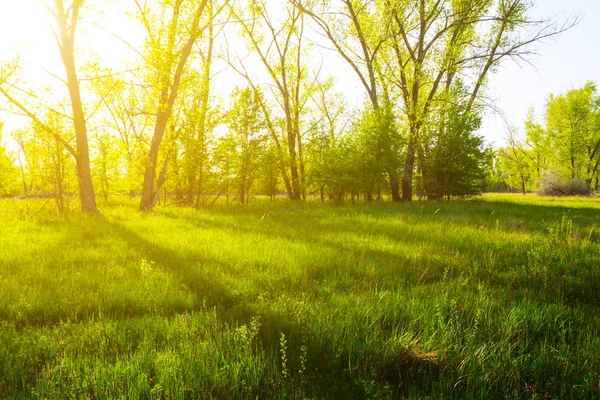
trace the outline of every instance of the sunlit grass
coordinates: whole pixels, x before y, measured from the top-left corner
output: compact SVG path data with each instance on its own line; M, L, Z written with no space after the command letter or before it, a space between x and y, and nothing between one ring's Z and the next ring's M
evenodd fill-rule
M486 195L481 199L459 202L397 204L383 203L334 206L313 201L295 204L257 200L248 207L218 205L210 210L199 211L168 206L148 215L137 212L133 200L112 200L102 208L103 217L73 215L63 218L44 212L32 215L20 213L8 199L0 202L0 397L70 398L228 398L376 398L385 397L439 398L541 398L546 394L560 398L592 398L600 396L600 244L600 199L550 199L535 197Z

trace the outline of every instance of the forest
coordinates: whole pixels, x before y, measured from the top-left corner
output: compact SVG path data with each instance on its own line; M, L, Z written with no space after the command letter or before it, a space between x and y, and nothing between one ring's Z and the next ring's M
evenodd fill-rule
M0 4L0 398L21 399L600 399L600 197L600 77L581 68L595 55L586 14L552 12L557 6L542 0L22 0ZM512 90L506 79L496 86L494 79L514 67L539 65L546 97L520 86L517 95L535 103L521 109L525 119L500 110L498 96ZM571 70L550 74L544 52L558 48ZM490 140L490 116L501 116L500 141Z
M0 191L5 195L54 197L58 213L67 214L76 199L84 212L98 213L97 198L105 200L114 195L141 196L140 209L150 210L159 202L202 208L224 197L227 202L248 203L253 196L284 196L291 200L305 200L309 195L336 202L381 200L446 199L476 195L484 191L534 190L543 172L583 180L597 188L600 137L597 94L594 84L553 96L547 103L546 121L528 120L522 136L509 127L505 148L495 149L478 132L486 109L486 81L502 63L530 57L535 45L572 27L577 19L533 19L528 13L533 4L527 1L343 1L339 4L300 1L181 1L142 2L137 0L130 3L128 35L138 32L144 38L139 47L114 33L131 52L118 72L88 54L95 48L81 48L74 40L80 32L102 5L91 2L53 3L48 6L63 71L48 73L37 86L27 82L27 74L18 57L1 63L0 94L6 110L22 117L23 124L3 134L13 145L1 149ZM348 102L348 88L327 65L335 60L356 83L353 95L360 100L354 105ZM240 83L224 94L222 72L233 73Z

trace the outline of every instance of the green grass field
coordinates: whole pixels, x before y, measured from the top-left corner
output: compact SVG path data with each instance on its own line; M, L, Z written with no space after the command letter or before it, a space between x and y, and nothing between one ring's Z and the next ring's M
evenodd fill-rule
M600 398L600 199L546 199L533 196L497 195L469 201L402 204L380 203L336 206L314 202L293 204L282 201L199 211L169 206L147 215L136 212L136 203L123 200L101 206L102 217L20 212L11 199L0 200L0 398L345 398L452 398L463 399Z

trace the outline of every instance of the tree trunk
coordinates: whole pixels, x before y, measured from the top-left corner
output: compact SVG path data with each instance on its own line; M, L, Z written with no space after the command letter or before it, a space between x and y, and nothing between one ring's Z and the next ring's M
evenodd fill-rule
M180 50L173 53L176 40L176 30L169 30L169 37L167 38L168 46L165 57L177 57L175 62L171 64L176 67L164 76L162 77L160 98L156 115L156 121L149 154L145 168L143 190L140 205L140 211L150 211L154 205L156 198L154 187L154 183L156 176L156 167L160 145L175 103L178 95L179 88L186 64L197 40L201 33L198 29L201 17L205 8L207 1L202 1L195 13L193 22L190 27L191 32L184 45ZM170 24L177 24L178 13L175 13ZM162 60L167 65L166 60Z
M62 61L66 71L68 88L71 102L76 139L77 152L76 155L76 164L81 206L83 213L98 213L91 174L89 152L86 123L81 99L80 90L74 56L74 42L75 26L71 26L69 31L67 27L67 16L64 11L59 9L56 17L60 33L60 49ZM62 7L62 2L58 2Z
M60 144L57 143L56 146L55 175L56 181L56 189L55 198L58 210L60 215L65 215L64 189L62 171L62 161Z
M297 125L298 121L296 121L295 128L297 132L298 152L298 159L300 166L300 194L303 200L306 200L306 178L304 160L303 156L303 152L302 141L298 126ZM298 116L295 117L298 118Z
M300 191L300 185L297 164L296 141L296 133L293 128L291 113L289 110L289 105L288 107L286 103L285 111L287 115L286 117L288 148L290 160L291 186L291 193L287 193L291 200L300 200L301 196Z
M404 170L404 174L402 180L402 200L404 201L411 202L413 194L412 191L412 181L414 169L415 161L416 139L416 133L413 131L410 136L409 141L407 148L406 158ZM414 128L410 129L413 130Z
M107 155L103 153L103 161L102 165L103 169L103 176L104 184L102 190L103 188L103 195L105 203L108 201L109 183L107 171L107 165L106 159Z
M23 183L24 193L23 191L24 196L26 196L28 192L26 175L22 161L19 154L18 158L21 174L22 179Z
M401 200L399 184L399 180L397 174L391 171L388 173L389 177L392 199L395 202L400 202ZM379 200L381 200L381 197L380 190L378 194Z
M245 190L245 186L244 182L245 180L242 176L242 182L240 185L239 195L241 204L245 204L246 199Z
M155 194L154 191L154 185L156 177L156 167L160 145L168 120L168 114L165 112L160 112L158 115L152 140L144 175L143 188L140 206L140 211L150 211L154 205Z

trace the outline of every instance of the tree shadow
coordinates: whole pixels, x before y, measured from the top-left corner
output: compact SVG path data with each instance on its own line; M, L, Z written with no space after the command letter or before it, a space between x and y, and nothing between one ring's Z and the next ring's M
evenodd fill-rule
M364 398L364 386L367 379L380 387L390 386L394 392L399 393L408 390L407 381L411 387L426 392L432 388L432 382L436 382L451 370L434 356L405 348L396 349L393 353L383 353L375 347L363 348L360 336L348 341L349 348L339 348L340 342L333 342L331 337L321 332L314 332L291 318L289 314L268 308L262 309L250 299L237 294L223 283L217 272L221 269L227 269L227 265L213 257L197 252L180 253L142 237L139 233L121 223L100 216L94 217L93 224L83 231L70 233L58 247L63 247L76 238L81 241L100 241L104 238L119 239L140 259L145 259L175 278L199 300L193 308L172 309L160 315L166 317L179 313L195 311L216 307L216 314L221 322L233 326L248 324L255 316L260 316L261 329L258 338L260 344L273 362L277 362L280 349L280 337L282 333L287 337L290 375L297 383L305 379L303 391L312 396L333 397ZM148 316L148 311L116 308L102 309L105 318L115 319ZM303 378L299 373L303 339L307 341L307 377ZM79 320L83 321L89 316L83 310ZM239 235L242 230L231 227L232 233ZM269 384L265 381L263 391L269 393ZM378 254L372 253L373 257L388 257L385 253ZM57 315L56 323L65 315ZM220 229L226 229L224 223Z
M206 219L190 221L199 228L211 227L236 234L240 233L258 235L267 238L279 238L304 243L315 250L325 248L340 254L339 267L343 269L343 263L352 261L351 256L356 253L381 265L397 264L399 280L381 279L376 282L380 289L387 290L434 284L445 278L452 279L471 266L476 270L476 278L494 287L507 291L511 299L519 300L525 297L540 303L582 305L600 305L600 293L596 279L571 279L567 276L557 276L551 285L544 284L541 278L524 279L516 275L515 268L528 268L531 252L536 250L536 238L528 238L514 242L482 240L476 233L482 230L481 225L467 221L458 222L452 219L451 223L474 228L462 234L446 237L443 233L435 234L428 231L426 227L418 229L418 218L411 228L411 235L406 235L399 227L385 225L374 219L362 220L359 230L343 216L338 219L323 221L314 215L304 215L302 224L283 224L285 218L278 218L275 224L264 227L257 223L248 225ZM357 241L346 244L331 238L357 234L362 232L374 238L374 242L379 238L397 244L399 248L408 246L421 249L421 255L415 259L412 255L394 251L370 248L368 243ZM524 210L520 210L521 205L515 205L519 212L510 214L524 218L542 214L539 209L545 210L544 206L529 206ZM548 220L559 221L568 209L561 207L555 207L544 215ZM570 261L582 274L590 269L585 258L581 257ZM587 209L584 216L590 225L599 218L599 213ZM545 238L548 234L548 225L543 224L544 228L525 229L525 233L539 233ZM318 271L311 271L313 280L318 283L329 278ZM339 288L343 292L355 291L357 287ZM351 267L345 271L350 277L355 272ZM303 229L310 225L311 233L306 235ZM429 217L425 222L441 223ZM420 268L415 268L415 262L421 263ZM360 281L361 276L355 276L355 280ZM519 228L516 233L524 231Z
M321 335L317 340L309 340L307 354L308 361L306 366L310 373L306 390L313 396L338 397L342 394L348 398L364 398L364 379L371 376L380 387L390 385L396 393L407 392L406 384L410 381L411 388L426 392L444 375L448 375L452 368L440 362L435 356L404 348L390 354L383 354L373 348L362 351L359 358L348 348L338 349L336 355L333 350L336 346ZM209 265L221 265L218 260L197 254L190 257L185 257L173 251L154 244L123 225L106 221L114 234L118 234L132 249L139 251L159 266L179 276L180 280L200 298L206 299L207 305L217 307L217 315L221 321L236 326L248 323L259 314L261 325L258 339L268 354L278 355L280 350L280 334L286 334L288 345L290 375L299 382L302 378L298 373L302 342L307 334L306 328L291 319L287 315L267 309L261 310L241 297L232 295L230 290L214 275L206 276L192 268L186 268L182 266L203 263ZM352 370L348 368L348 364L359 365L362 371L358 374L356 369ZM360 338L356 338L350 347L361 348Z

